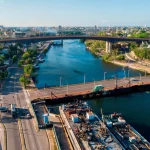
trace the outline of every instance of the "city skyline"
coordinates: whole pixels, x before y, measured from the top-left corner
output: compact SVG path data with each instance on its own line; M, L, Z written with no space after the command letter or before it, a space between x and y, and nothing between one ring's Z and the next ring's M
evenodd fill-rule
M71 0L73 1L65 0L60 1L56 0L49 0L51 1L45 0L44 2L40 0L32 0L32 3L28 0L21 1L17 0L12 1L10 0L0 0L0 8L1 10L0 15L1 25L8 26L24 27L31 26L60 26L58 25L65 26L96 26L94 25L100 26L146 26L144 25L150 26L150 20L148 19L148 15L150 11L148 7L150 5L150 1L146 0L142 1L138 0L131 0L133 1L125 0L120 1L118 0L107 1L101 0L102 1L97 0L93 1L87 0L88 1Z

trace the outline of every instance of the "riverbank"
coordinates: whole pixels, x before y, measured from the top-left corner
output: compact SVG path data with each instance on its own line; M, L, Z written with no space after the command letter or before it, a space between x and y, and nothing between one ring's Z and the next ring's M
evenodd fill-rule
M112 60L114 61L109 61L109 62L114 64L117 65L125 67L128 67L132 69L141 71L146 73L150 73L150 67L144 66L139 64L135 62L131 63L122 61Z
M119 66L128 67L132 69L142 71L140 72L150 73L150 67L142 65L136 62L132 62L132 63L124 61L112 60L113 61L108 61L108 62ZM90 51L90 52L98 57L100 57L105 56L103 55L107 53L103 51L102 51L98 53L99 52L95 52L93 53L90 48L91 47L86 47L86 49Z

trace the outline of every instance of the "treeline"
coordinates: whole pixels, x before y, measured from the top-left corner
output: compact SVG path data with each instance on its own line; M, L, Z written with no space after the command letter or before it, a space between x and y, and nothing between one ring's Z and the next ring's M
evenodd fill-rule
M136 56L142 59L146 59L150 60L150 48L138 48L140 49L135 49L134 52Z

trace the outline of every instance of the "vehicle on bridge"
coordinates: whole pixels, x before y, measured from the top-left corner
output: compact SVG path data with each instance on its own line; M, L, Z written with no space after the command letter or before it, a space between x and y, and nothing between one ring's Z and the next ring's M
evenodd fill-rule
M104 86L102 85L96 85L95 87L94 85L93 92L95 92L102 91L104 88Z
M140 81L138 79L134 78L130 78L130 81Z

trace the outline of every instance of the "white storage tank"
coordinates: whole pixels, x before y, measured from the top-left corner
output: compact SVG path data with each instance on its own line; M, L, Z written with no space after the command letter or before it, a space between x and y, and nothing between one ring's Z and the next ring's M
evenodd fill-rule
M92 111L88 112L86 114L87 119L90 120L94 120L94 115Z
M76 123L79 121L79 118L77 114L72 114L71 117L73 122Z

